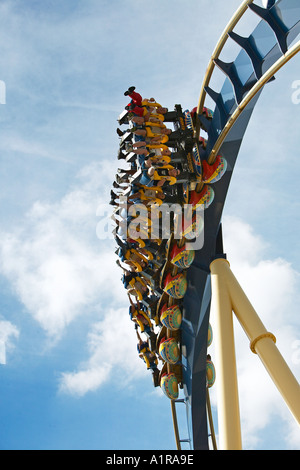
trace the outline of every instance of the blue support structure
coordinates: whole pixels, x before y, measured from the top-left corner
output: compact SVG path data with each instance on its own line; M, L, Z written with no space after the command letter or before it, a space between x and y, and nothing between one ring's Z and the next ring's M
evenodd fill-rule
M182 329L182 354L184 391L189 409L189 422L193 449L200 450L209 449L208 438L206 403L206 374L207 336L210 312L211 291L210 286L210 264L214 257L221 254L222 248L220 227L224 204L234 168L243 138L253 111L260 94L259 91L246 107L222 144L219 154L227 160L227 170L220 181L214 184L215 198L213 203L204 213L204 247L196 252L195 259L187 274L188 288L185 296ZM202 151L201 158L208 159L215 144L224 127L243 98L266 72L288 49L300 32L300 7L299 0L280 0L276 2L272 0L267 2L267 8L261 8L254 4L248 5L251 12L256 14L262 19L248 38L241 37L234 32L230 32L230 38L240 46L241 50L234 62L226 63L219 59L214 62L224 74L224 85L219 93L206 86L205 91L215 101L214 117L206 130L208 137L206 149ZM203 128L206 122L202 122Z

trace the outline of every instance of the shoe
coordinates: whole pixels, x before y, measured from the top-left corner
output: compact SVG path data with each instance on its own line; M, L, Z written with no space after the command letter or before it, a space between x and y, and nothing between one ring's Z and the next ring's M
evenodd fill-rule
M150 331L146 333L146 335L148 338L149 349L153 352L156 350L156 344L157 334L154 333L154 331Z
M127 142L125 144L125 148L127 152L131 152L133 151L133 147L131 143Z
M120 176L118 175L116 175L116 181L120 183L120 184L123 183L127 183L128 181L127 175L125 174L124 174Z
M126 92L125 90L124 96L127 96L131 94L135 89L134 85L133 87L132 85Z
M158 370L157 368L152 371L152 373L153 383L154 387L158 387L160 385L159 381L160 382L159 378L160 374L159 368Z
M127 158L126 157L122 152L121 148L118 153L118 160L123 159Z
M114 200L118 198L119 197L116 193L115 194L113 190L111 190L110 195L112 200Z
M124 134L125 133L118 128L116 130L117 133L121 138Z

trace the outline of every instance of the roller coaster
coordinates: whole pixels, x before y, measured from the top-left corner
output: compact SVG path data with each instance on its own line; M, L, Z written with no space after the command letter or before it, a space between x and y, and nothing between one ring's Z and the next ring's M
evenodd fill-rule
M128 295L129 314L136 331L138 353L152 375L154 387L161 387L171 404L176 446L180 451L183 442L188 442L191 450L217 449L209 392L214 383L217 369L218 382L223 385L218 388L218 421L219 449L234 450L242 449L232 317L235 313L249 339L251 351L259 356L296 420L300 423L300 400L299 385L277 348L275 335L267 331L233 274L223 248L222 229L222 212L239 150L254 108L264 87L274 80L277 72L300 51L300 41L296 42L300 31L300 0L268 0L261 7L252 0L242 2L221 36L209 61L201 88L198 105L187 111L178 103L171 112L153 98L144 98L133 85L124 94L130 101L119 116L117 132L120 140L118 160L122 165L117 172L111 193L117 261L122 271L122 281ZM248 37L242 37L233 30L246 15L258 15L257 25ZM186 407L188 426L188 439L183 439L180 435L177 417L177 408L182 402ZM229 63L222 61L221 54L229 41L234 41L239 49L236 59ZM216 69L223 77L223 84L219 92L210 87ZM213 336L216 347L216 358L212 360L208 350ZM215 311L216 321L213 333L210 324L210 309ZM205 104L208 96L214 104L214 109L209 109ZM185 398L178 398L180 388Z

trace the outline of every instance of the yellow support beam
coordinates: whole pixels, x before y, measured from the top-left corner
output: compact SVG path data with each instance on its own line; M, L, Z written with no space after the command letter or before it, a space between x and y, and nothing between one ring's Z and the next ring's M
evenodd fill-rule
M213 420L211 406L210 399L209 390L207 387L206 392L206 397L207 411L209 424L210 430L210 434L212 442L213 450L217 450L217 445L215 433Z
M240 418L237 374L232 309L231 301L226 284L219 272L217 260L211 264L212 309L214 312L214 318L215 322L214 331L214 337L216 360L216 368L218 376L217 383L218 414L219 450L241 450L242 446Z
M176 446L177 450L181 450L181 446L179 432L177 417L175 401L173 400L171 400L171 408L173 424L175 437Z
M221 389L221 407L220 414L222 428L218 431L226 436L221 438L225 449L231 449L239 432L239 424L235 421L233 430L230 424L231 416L237 415L237 401L236 397L237 389L235 360L233 338L232 310L233 311L249 339L251 351L258 355L295 419L300 425L300 386L277 348L275 336L266 329L231 270L228 261L223 258L218 258L211 263L212 287L212 299L216 313L217 324L215 328L216 343L219 343L219 352L217 358L217 368L220 379L218 385ZM231 388L234 398L228 397ZM231 432L233 437L227 436ZM231 380L235 381L230 385Z

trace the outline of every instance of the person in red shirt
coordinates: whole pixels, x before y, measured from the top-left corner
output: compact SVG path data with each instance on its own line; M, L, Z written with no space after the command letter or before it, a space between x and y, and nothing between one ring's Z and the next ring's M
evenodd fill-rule
M139 93L135 92L135 87L133 86L129 88L127 89L129 90L125 91L124 96L129 96L131 99L131 103L132 103L138 106L141 106L142 102L142 97Z
M124 96L128 96L131 98L131 102L126 106L125 105L125 109L133 113L138 116L142 117L144 113L144 109L142 106L142 97L139 93L135 92L135 86L130 86L126 92L125 90Z

